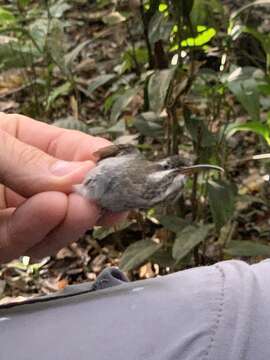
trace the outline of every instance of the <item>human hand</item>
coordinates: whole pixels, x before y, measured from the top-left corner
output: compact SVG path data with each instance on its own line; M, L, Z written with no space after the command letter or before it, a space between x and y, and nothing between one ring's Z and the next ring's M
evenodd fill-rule
M37 258L52 254L69 243L77 239L96 224L111 225L123 216L109 213L100 220L100 209L93 203L72 192L72 185L81 182L88 171L95 166L94 159L91 154L95 151L111 143L106 140L98 137L94 137L77 131L62 129L42 123L21 115L7 115L0 112L0 263L6 262L19 256L26 255Z

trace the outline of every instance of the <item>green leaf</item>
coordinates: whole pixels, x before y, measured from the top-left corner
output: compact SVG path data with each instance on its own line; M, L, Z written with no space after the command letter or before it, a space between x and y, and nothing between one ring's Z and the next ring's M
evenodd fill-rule
M188 222L185 220L174 215L165 215L158 219L161 224L167 229L173 232L177 233L181 231L184 227L188 225Z
M112 122L113 122L117 121L122 112L123 112L131 101L138 91L138 89L136 88L134 89L130 89L126 90L123 94L118 96L113 104L110 118Z
M155 122L161 124L163 124L164 119L156 114L157 113L150 111L146 111L148 112L143 112L138 115L138 117L142 118L144 121L149 122Z
M229 245L225 250L224 248L224 253L229 255L233 257L247 257L262 256L269 257L270 255L270 246L256 242L252 241L236 240L234 240L229 243Z
M164 106L170 84L174 76L176 68L174 66L173 68L157 71L150 77L148 84L148 94L150 109L151 110L159 114L164 107Z
M160 3L159 6L159 12L163 12L167 10L168 9L168 5L165 3Z
M188 112L187 111L184 115L186 128L190 134L193 141L193 142L197 143L199 142L201 147L211 147L215 145L216 143L216 139L214 134L209 131L205 124L203 120L199 119Z
M183 47L187 47L202 46L209 42L216 34L216 30L213 28L208 28L201 32L195 37L190 37L186 39L181 41L181 46Z
M182 231L177 233L175 241L173 246L172 253L174 259L178 262L188 255L191 250L205 240L208 234L210 229L210 225L199 225L201 226L187 225Z
M235 204L235 192L231 184L223 180L214 181L210 180L208 184L208 193L211 211L216 227L218 230L233 216Z
M16 21L14 20L16 20L13 14L9 11L3 7L0 7L0 27L2 27Z
M72 66L74 61L81 51L81 50L91 41L87 40L78 45L71 51L67 54L65 56L65 62L67 67L71 67Z
M192 10L190 16L194 28L198 25L205 24L213 26L217 25L216 24L216 14L220 12L221 16L224 11L223 6L220 0L194 0L194 2Z
M252 120L260 121L260 111L259 92L258 87L262 82L264 80L262 71L258 69L250 67L245 67L243 68L239 67L230 74L227 79L227 84L230 91L235 95L237 99L248 113Z
M53 16L55 18L61 18L65 12L71 8L71 5L68 4L67 0L61 0L59 1L58 1L54 4L51 7L50 5L49 11L52 17Z
M230 124L227 128L225 132L227 137L231 137L234 134L239 131L250 131L255 133L263 137L269 146L270 144L270 128L268 124L264 124L258 121L250 121L243 124L236 123L234 124Z
M33 48L26 45L22 45L16 41L11 41L7 43L0 44L0 70L6 70L14 68L23 68L32 65L34 60L37 58Z
M95 227L92 234L93 238L100 240L104 239L110 235L114 233L115 233L115 231L114 227L108 227L110 228L104 227Z
M65 82L65 83L55 88L50 94L48 98L48 109L52 104L59 96L66 95L71 91L72 87L72 86L70 82Z
M49 28L49 20L46 18L38 18L38 19L31 23L29 27L29 31L35 46L36 48L37 46L40 53L41 54L43 54L45 48L47 36Z
M102 240L112 234L123 230L129 227L132 223L132 221L123 221L119 226L115 227L116 226L110 227L100 227L102 226L96 227L94 228L92 236L96 239L98 240Z
M130 245L125 251L122 257L119 265L122 271L128 271L132 270L136 268L147 261L150 257L160 249L162 245L154 242L150 240L140 240Z
M121 119L112 126L107 129L107 132L111 134L116 134L120 135L125 133L126 131L126 124L125 119Z
M135 120L133 124L134 127L138 130L141 135L146 136L153 138L158 138L162 137L164 133L163 126L161 125L156 121L147 120L143 115L146 113L141 113L143 114L138 115Z
M47 35L46 44L46 48L48 52L53 60L61 70L65 73L67 69L66 70L66 65L64 60L65 52L65 36L62 22L59 20L55 18L53 18L50 22L49 30Z
M150 44L154 47L154 44L160 40L166 41L167 42L169 38L173 24L167 20L167 19L164 12L156 12L153 17L152 17L148 26L149 31L148 35Z
M88 92L89 94L93 93L96 89L107 83L111 80L117 76L114 74L104 74L106 75L101 75L96 77L93 79L92 80L88 87Z
M55 120L57 121L53 122L53 125L58 126L58 127L72 130L76 130L81 131L85 133L89 133L90 131L90 129L88 125L81 121L75 119L71 117L68 117L70 118Z
M123 53L122 57L123 61L121 65L121 73L123 73L127 71L129 71L134 68L136 68L137 64L141 66L143 66L148 63L148 59L149 55L147 49L144 47L136 47L135 49L129 48Z

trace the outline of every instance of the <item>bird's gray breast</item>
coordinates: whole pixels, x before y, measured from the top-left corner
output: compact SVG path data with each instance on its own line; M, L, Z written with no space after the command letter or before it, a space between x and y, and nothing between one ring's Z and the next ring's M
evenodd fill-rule
M128 205L131 196L130 191L132 191L131 177L129 173L132 169L132 155L119 157L105 159L99 162L97 166L89 172L85 179L83 186L87 191L87 197L95 200L103 207L115 211L122 211L128 208L135 207Z

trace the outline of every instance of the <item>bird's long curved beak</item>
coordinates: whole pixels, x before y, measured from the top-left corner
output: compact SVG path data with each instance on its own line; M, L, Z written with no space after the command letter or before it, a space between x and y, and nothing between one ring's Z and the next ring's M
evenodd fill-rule
M180 172L184 174L190 175L198 171L209 170L214 170L222 172L224 172L224 169L221 167L215 165L205 164L196 164L198 165L194 165L183 167L180 168Z

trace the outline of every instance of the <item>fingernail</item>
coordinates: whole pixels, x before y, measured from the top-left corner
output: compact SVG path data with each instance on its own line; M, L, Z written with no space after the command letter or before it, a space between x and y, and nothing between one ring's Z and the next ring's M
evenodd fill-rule
M91 161L77 162L72 162L61 160L59 160L51 165L50 170L52 174L59 176L63 176L76 172L80 170L81 171L90 169L93 164Z

